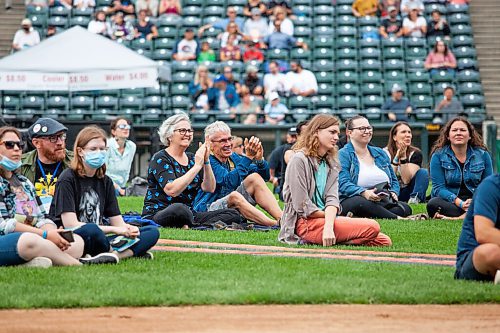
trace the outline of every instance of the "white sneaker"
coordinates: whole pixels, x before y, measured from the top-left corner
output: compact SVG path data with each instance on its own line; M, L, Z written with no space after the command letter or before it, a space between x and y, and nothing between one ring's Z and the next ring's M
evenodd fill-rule
M494 281L494 284L499 285L500 285L500 270L497 270Z
M83 257L78 260L83 264L89 265L98 264L115 264L119 263L119 258L116 254L112 253L101 253L93 257L89 256L87 256Z
M420 202L419 198L416 196L412 197L410 197L408 201L408 204L419 204Z
M17 266L21 267L40 268L48 268L52 266L52 260L46 257L36 257L31 260L23 264Z

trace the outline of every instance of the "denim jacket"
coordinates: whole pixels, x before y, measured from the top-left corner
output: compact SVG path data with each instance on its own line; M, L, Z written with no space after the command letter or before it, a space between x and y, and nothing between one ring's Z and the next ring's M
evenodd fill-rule
M357 185L360 166L353 145L349 141L343 148L339 150L339 159L341 167L339 175L339 189L340 201L360 194L367 189ZM399 195L400 187L397 178L391 165L390 160L385 152L381 148L370 146L368 146L368 150L375 161L375 165L386 173L390 180L390 191L398 195Z
M483 179L492 174L493 170L491 157L487 151L477 148L468 147L466 155L466 159L463 172L462 172L458 161L453 151L449 145L433 153L431 160L430 169L432 184L432 197L439 197L447 201L452 202L455 200L460 190L460 186L462 181L462 177L467 188L473 193Z

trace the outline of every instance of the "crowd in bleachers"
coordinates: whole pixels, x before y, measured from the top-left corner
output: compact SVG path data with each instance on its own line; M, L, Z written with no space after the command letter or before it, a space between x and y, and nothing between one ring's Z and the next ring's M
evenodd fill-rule
M64 118L64 110L76 110L66 116L70 119L102 119L122 113L132 115L137 122L147 122L158 116L189 110L197 121L217 120L265 123L272 117L266 116L266 106L272 104L270 92L278 92L286 116L281 122L297 122L316 112L338 114L345 119L357 111L367 115L371 121L395 121L401 119L412 121L437 122L462 112L476 122L485 119L485 107L477 64L467 2L457 0L421 1L331 0L262 1L230 0L185 0L181 5L178 0L164 1L143 0L139 1L115 0L80 1L71 5L63 1L48 2L35 0L27 4L27 20L23 21L23 30L16 34L40 34L43 38L75 25L86 27L89 31L107 36L159 62L162 67L168 67L172 75L161 79L157 88L75 93L70 96L54 92L17 94L6 90L3 94L3 109L5 114L15 114L24 109L28 115L57 114ZM391 95L396 88L402 91L412 108L395 110ZM442 97L446 87L454 90L452 103ZM229 83L226 73L227 67L232 70L232 78ZM205 69L207 74L200 85L199 78ZM13 47L20 48L21 44L15 41ZM33 40L28 46L38 42L34 36ZM253 113L240 116L241 111ZM139 110L150 110L147 115ZM243 102L244 96L251 101Z

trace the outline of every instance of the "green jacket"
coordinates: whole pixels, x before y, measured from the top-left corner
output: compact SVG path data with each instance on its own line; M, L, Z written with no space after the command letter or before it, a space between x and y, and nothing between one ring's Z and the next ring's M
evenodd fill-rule
M37 149L33 150L33 151L23 154L21 159L22 163L21 169L20 173L27 178L34 184L35 183L35 179L37 163ZM61 171L69 167L74 155L72 151L66 150L66 156L63 162Z

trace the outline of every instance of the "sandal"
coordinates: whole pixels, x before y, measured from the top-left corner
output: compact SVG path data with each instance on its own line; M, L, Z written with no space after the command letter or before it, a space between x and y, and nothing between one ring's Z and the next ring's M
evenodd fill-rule
M429 219L429 216L425 213L419 213L421 214L417 214L411 215L406 217L406 219L411 220L425 220Z

